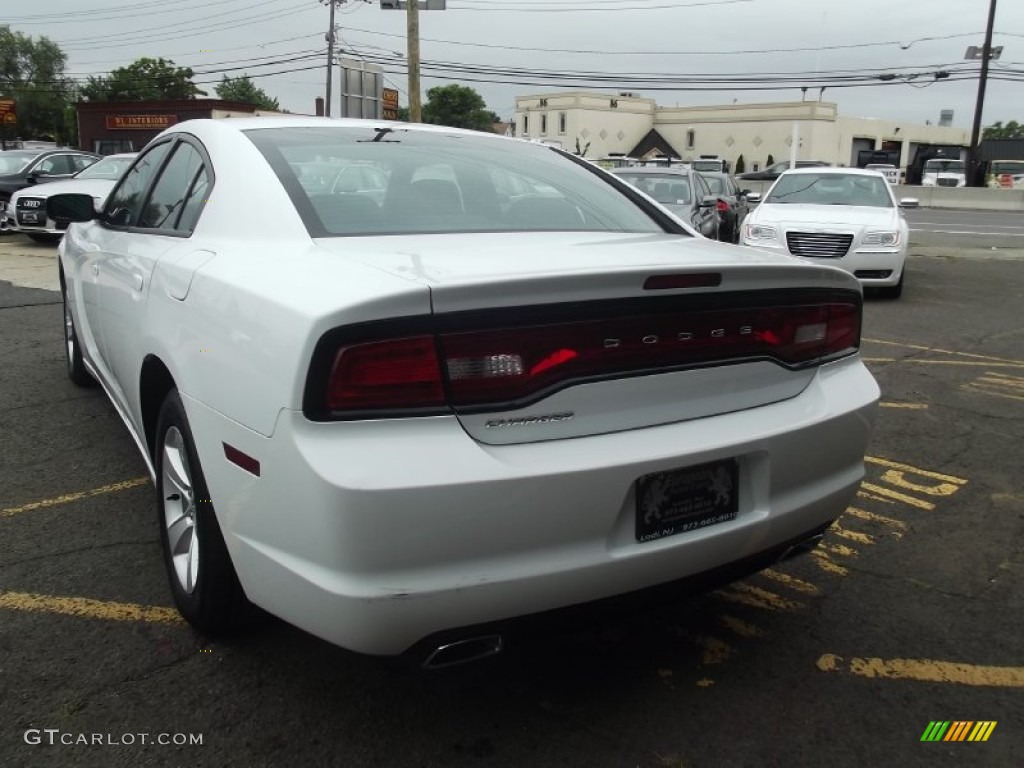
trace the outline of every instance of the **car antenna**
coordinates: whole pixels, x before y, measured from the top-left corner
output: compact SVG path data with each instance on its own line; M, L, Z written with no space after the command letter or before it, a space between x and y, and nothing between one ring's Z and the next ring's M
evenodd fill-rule
M375 137L368 142L372 143L382 142L384 135L395 132L395 128L385 127L374 129L376 133ZM360 143L366 143L366 140L359 140ZM387 143L392 142L396 140L387 140Z

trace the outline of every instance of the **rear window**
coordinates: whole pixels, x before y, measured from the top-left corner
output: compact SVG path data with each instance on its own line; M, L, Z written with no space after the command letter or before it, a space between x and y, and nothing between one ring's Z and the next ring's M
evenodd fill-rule
M410 129L339 126L329 127L255 129L245 132L272 166L312 236L399 234L429 232L559 231L565 230L658 233L666 231L658 222L595 171L548 147L531 143Z
M693 198L692 190L688 176L680 174L663 174L618 172L616 175L624 181L637 188L660 203L675 205L688 205Z

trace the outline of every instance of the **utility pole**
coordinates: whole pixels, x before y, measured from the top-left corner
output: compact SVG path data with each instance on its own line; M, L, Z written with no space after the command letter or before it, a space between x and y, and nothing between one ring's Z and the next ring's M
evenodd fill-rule
M982 118L990 58L992 51L992 40L996 7L996 0L990 0L990 4L985 39L981 59L981 69L969 153L968 167L970 175L967 186L974 186L976 179L979 164L978 155Z
M331 111L333 80L334 54L335 32L335 7L345 0L319 0L323 3L329 5L330 13L329 29L327 33L326 38L328 45L326 79L325 108L325 116L330 117Z
M417 0L407 1L407 44L408 66L409 121L416 123L422 122L421 93L420 88L419 1Z

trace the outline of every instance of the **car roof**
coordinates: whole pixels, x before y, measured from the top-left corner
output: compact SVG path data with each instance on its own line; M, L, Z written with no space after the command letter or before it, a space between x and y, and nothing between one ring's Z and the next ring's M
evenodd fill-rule
M689 176L697 172L687 166L638 166L608 169L611 173L620 174L657 174L662 175L666 174L683 175Z
M820 175L824 174L841 175L854 175L876 177L882 175L874 170L867 169L840 167L810 167L798 168L786 170L782 175Z

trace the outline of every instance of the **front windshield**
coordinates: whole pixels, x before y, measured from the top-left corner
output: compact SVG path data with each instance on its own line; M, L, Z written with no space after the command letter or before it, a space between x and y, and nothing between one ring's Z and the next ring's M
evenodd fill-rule
M992 174L1024 174L1024 161L993 161L991 167Z
M40 153L36 152L7 151L5 152L0 152L0 174L11 174L16 173L24 169Z
M75 175L75 179L100 179L117 180L131 164L135 158L131 157L117 158L113 157L107 157L89 166Z
M782 176L765 199L765 204L797 204L889 207L893 206L887 182L881 177L873 175L826 173L798 173Z
M662 233L664 228L591 168L550 147L524 142L402 128L340 127L258 128L245 133L270 163L312 236L415 233L420 232L591 231Z
M925 167L925 172L936 173L965 173L965 162L958 160L937 160L933 159L926 162Z
M639 189L659 203L669 205L688 205L692 201L691 189L688 177L680 174L658 174L648 173L642 174L629 172L616 174L625 182Z

